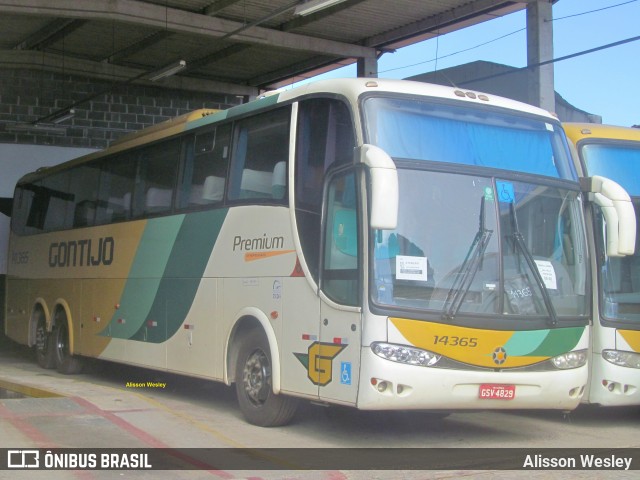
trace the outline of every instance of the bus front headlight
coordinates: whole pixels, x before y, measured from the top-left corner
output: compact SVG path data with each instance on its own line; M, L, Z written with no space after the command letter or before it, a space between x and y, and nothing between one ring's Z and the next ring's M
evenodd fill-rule
M384 359L400 363L411 365L428 367L435 366L440 360L442 356L432 352L404 345L400 345L376 342L371 345L371 349L375 354Z
M585 365L587 361L587 349L583 350L579 350L573 351L554 357L551 359L555 367L559 369L570 369L577 368L581 367Z
M603 358L614 365L632 368L640 369L640 354L638 353L625 351L611 350L603 350L602 353Z

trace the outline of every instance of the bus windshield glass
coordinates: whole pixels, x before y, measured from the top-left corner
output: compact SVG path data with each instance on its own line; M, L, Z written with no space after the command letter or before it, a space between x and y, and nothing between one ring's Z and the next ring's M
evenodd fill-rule
M364 102L368 140L383 149L393 158L442 162L495 168L572 180L577 180L577 175L570 159L565 137L560 126L540 119L497 113L483 109L454 106L402 98L385 98L373 97Z
M599 210L595 209L598 228L596 232L598 239L597 243L599 250L598 263L601 287L600 298L601 312L605 318L627 322L640 322L640 243L636 237L635 255L622 257L606 257L604 245L605 238L604 219ZM589 175L601 175L616 181L631 195L636 214L636 218L640 218L640 179L637 172L640 165L640 144L625 144L598 143L584 145L580 150Z
M582 147L581 152L583 158L589 175L600 175L612 179L618 183L632 196L640 196L640 177L638 174L638 169L640 165L640 145L587 144Z
M544 319L551 328L561 319L585 319L588 312L586 245L582 233L581 193L568 182L546 181L541 176L574 180L576 171L570 165L564 136L558 126L539 120L440 105L422 105L414 101L375 98L365 101L368 141L385 149L397 163L399 182L399 204L398 223L396 229L375 231L373 243L372 301L380 307L429 311L447 321L460 317L481 316L500 317L511 323L526 317ZM461 166L490 167L487 171Z

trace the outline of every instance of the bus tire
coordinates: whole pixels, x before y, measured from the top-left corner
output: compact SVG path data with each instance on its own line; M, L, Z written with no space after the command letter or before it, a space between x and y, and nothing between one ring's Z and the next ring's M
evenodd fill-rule
M272 365L269 344L264 334L258 329L253 329L245 335L240 346L236 368L235 388L240 409L247 421L254 425L265 427L281 426L290 422L294 415L298 404L297 399L283 395L277 395L273 393L272 382Z
M34 350L37 364L42 368L47 369L52 369L56 368L55 348L55 344L53 332L47 332L46 319L43 311L39 308L34 311L36 325Z
M82 371L83 364L81 359L77 356L71 355L70 350L68 325L66 316L63 314L57 318L55 327L53 331L55 359L56 367L57 371L64 374L76 374Z

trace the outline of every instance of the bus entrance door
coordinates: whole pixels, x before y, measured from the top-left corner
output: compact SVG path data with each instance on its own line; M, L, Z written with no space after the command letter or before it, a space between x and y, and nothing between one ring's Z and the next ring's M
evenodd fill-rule
M361 312L357 311L338 309L323 302L321 309L321 317L320 338L316 367L319 379L319 397L324 400L335 401L342 403L355 404L357 399L357 391L359 371Z

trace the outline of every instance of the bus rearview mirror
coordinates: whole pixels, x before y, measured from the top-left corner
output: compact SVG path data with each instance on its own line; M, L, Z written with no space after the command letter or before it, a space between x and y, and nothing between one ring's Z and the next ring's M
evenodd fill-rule
M612 180L601 176L593 176L581 179L582 190L589 194L589 199L599 206L606 221L606 233L607 237L606 246L607 255L611 257L619 257L633 254L635 249L636 229L636 221L634 207L628 194L624 188Z
M395 229L397 224L399 196L398 179L397 171L394 163L390 156L382 149L376 146L368 144L364 144L360 149L360 161L369 168L371 186L370 227L374 229Z

